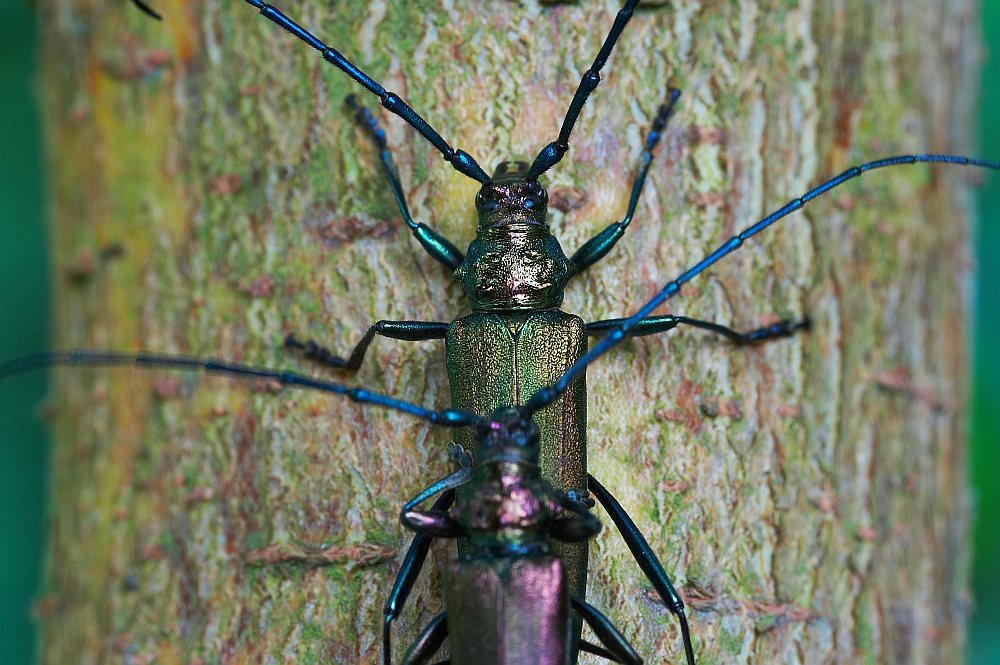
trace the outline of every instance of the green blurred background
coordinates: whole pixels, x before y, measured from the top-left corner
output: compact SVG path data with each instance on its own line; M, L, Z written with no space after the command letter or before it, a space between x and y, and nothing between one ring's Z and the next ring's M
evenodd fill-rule
M0 263L0 312L6 313L0 329L0 358L43 348L48 336L47 269L43 223L43 199L41 149L33 83L36 16L23 0L0 0L0 24L5 32L0 43L0 107L4 112L0 128L0 243L5 257ZM0 660L12 664L33 662L35 637L30 616L32 600L38 592L44 519L42 505L45 488L46 434L38 418L25 418L26 413L37 412L46 390L45 376L34 374L0 384L0 549ZM970 638L970 665L1000 664L1000 485L996 480L1000 467L1000 450L993 443L1000 440L1000 410L993 405L1000 394L1000 355L996 342L1000 320L1000 289L989 273L1000 258L1000 177L993 176L979 192L980 224L976 240L981 271L978 289L972 471L977 490L977 522L974 582L977 608ZM979 156L1000 158L1000 88L990 84L1000 82L1000 0L983 0L988 53L996 54L983 67Z
M993 270L1000 260L1000 177L994 174L978 192L979 226L976 237L976 247L979 272L976 297L978 310L976 322L971 471L976 491L977 520L975 533L974 588L976 608L970 636L969 665L995 665L1000 663L1000 526L1000 486L996 479L1000 471L1000 408L996 407L1000 392L1000 307L1000 290ZM1000 160L1000 60L1000 0L983 0L984 22L987 56L981 79L982 95L979 116L979 154Z
M0 0L0 25L4 33L0 41L0 108L4 109L0 125L0 253L0 309L4 319L0 327L0 357L43 348L48 336L48 288L44 228L40 138L32 78L37 18L23 0ZM32 663L36 640L30 615L31 602L38 591L44 519L42 505L45 488L46 434L38 418L25 417L35 411L45 394L46 377L33 375L14 381L0 382L0 549L0 660L13 665Z

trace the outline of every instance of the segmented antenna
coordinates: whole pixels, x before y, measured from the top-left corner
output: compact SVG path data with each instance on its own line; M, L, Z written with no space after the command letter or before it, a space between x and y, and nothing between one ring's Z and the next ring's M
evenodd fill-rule
M541 150L530 167L526 179L532 182L561 160L569 146L569 137L583 107L589 97L601 80L600 72L638 4L640 0L628 0L616 15L613 25L592 65L585 73L567 111L557 139Z
M893 166L920 163L942 163L969 166L1000 171L1000 162L953 155L920 154L889 157L855 166L817 186L728 239L712 252L668 283L636 312L600 340L572 365L554 384L540 389L526 401L522 408L522 414L528 417L557 399L576 377L580 376L591 363L625 339L632 328L661 304L678 293L681 286L743 245L745 241L806 204L847 181L874 170Z
M457 171L483 184L491 183L491 178L468 152L460 149L453 149L430 124L395 93L388 91L345 57L276 8L260 0L244 0L258 10L260 14L318 51L325 60L338 68L379 98L383 107L400 117L432 144ZM628 0L616 15L613 25L592 65L585 73L567 111L557 139L541 150L530 167L527 179L533 181L561 160L568 150L571 132L587 100L601 80L600 73L640 0ZM143 0L131 0L139 9L157 19L162 18Z
M470 412L450 408L437 410L427 409L412 403L358 387L320 380L294 372L251 366L215 359L176 355L77 350L77 351L43 353L16 359L0 364L0 380L13 375L33 370L62 365L116 366L129 365L144 369L200 371L246 379L261 379L274 381L284 386L342 395L355 402L373 405L406 413L437 425L456 427L485 424L488 420Z
M437 149L458 172L487 185L492 180L473 158L461 149L455 150L418 114L395 93L387 91L377 82L344 57L341 53L330 47L274 7L259 0L244 0L249 4L258 9L259 13L321 53L323 59L334 65L368 90L380 98L382 106L400 117L414 128Z

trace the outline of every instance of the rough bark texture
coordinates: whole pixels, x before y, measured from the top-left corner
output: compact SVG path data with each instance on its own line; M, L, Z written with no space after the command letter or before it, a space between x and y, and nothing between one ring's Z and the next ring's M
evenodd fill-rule
M700 663L952 663L960 661L967 613L968 511L965 465L969 259L967 170L909 167L868 176L815 203L687 287L671 311L748 328L782 317L810 316L812 332L759 347L738 350L698 332L682 331L625 344L590 373L590 468L630 509L688 600ZM403 230L368 141L349 120L340 100L360 88L242 3L158 3L165 21L149 21L122 0L44 2L41 82L49 141L57 346L138 349L210 355L268 365L299 366L280 346L289 330L347 350L377 318L450 320L464 309L462 292ZM47 582L39 605L46 663L376 663L382 602L410 537L396 521L400 503L447 470L448 432L396 415L319 395L195 376L70 369L59 372ZM636 15L576 129L570 155L545 177L552 198L561 201L552 226L569 252L621 214L645 128L671 79L687 93L656 158L634 225L618 249L571 285L564 308L592 320L622 315L731 233L853 162L918 150L969 152L970 107L978 58L977 5L973 0L673 1ZM488 167L508 156L531 155L554 137L572 92L611 24L615 0L543 7L536 2L283 2L283 7L405 98L450 140ZM610 527L592 548L589 600L613 619L649 663L680 662L678 632ZM455 173L404 124L381 114L415 214L463 246L474 235L473 182ZM377 340L356 382L428 405L444 405L448 397L442 344ZM440 607L440 570L454 548L437 546L398 629L397 654Z

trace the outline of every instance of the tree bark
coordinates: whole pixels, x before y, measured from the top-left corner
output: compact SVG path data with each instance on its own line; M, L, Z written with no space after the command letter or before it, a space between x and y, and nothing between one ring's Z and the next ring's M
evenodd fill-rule
M688 601L699 663L952 663L961 661L967 613L969 499L965 471L970 274L968 170L919 166L874 173L815 202L689 284L667 310L748 329L782 318L810 317L810 332L752 348L736 348L690 329L629 342L595 365L589 375L590 469L629 509ZM41 86L48 136L57 347L138 349L204 355L278 367L304 366L281 347L288 331L346 352L376 319L452 320L466 307L461 288L405 233L371 147L341 102L352 91L374 110L378 102L307 48L241 3L155 3L165 20L153 23L123 1L77 0L43 4ZM408 417L322 395L192 375L70 369L59 372L47 582L39 605L46 663L377 663L383 602L410 537L396 519L402 502L448 471L447 432ZM679 1L643 9L630 22L573 134L570 154L544 178L554 205L552 226L568 254L622 213L647 126L671 81L685 91L626 237L612 253L571 285L563 308L591 320L622 316L733 233L853 163L906 151L968 152L978 58L978 5L971 0ZM617 0L563 4L428 1L281 3L285 10L406 100L454 145L470 152L486 169L511 156L531 156L555 137L572 93L611 25ZM648 663L681 662L678 631L601 511L606 527L592 550L588 600L611 617ZM414 214L463 247L475 233L474 182L456 173L401 120L380 114ZM432 407L448 402L443 344L377 340L353 382ZM445 542L435 548L396 633L396 658L440 606L440 570L455 550Z

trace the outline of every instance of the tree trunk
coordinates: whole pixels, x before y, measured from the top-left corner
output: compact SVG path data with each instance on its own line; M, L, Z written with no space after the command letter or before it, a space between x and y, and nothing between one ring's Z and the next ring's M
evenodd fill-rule
M684 289L668 310L749 330L780 318L809 316L813 329L794 338L742 349L690 329L628 342L589 372L590 470L624 502L688 602L699 663L953 663L961 660L968 606L968 497L965 462L970 276L968 170L919 166L883 171L838 189L754 240ZM377 100L243 3L155 3L165 20L154 23L123 1L45 2L41 69L51 180L57 347L149 349L283 367L305 366L281 347L288 331L346 352L376 319L452 320L466 307L462 291L404 230L371 146L341 103L353 91L373 110ZM45 663L377 663L382 604L411 536L397 522L401 503L448 470L448 432L410 418L323 395L193 375L71 369L59 372L47 582L40 605ZM592 320L625 315L726 237L851 164L891 154L922 151L968 152L979 34L974 0L676 1L641 10L629 24L575 130L569 155L543 178L553 202L552 226L568 254L622 213L647 126L671 82L686 93L657 154L635 221L618 248L569 287L564 309ZM455 146L469 151L486 169L511 156L531 156L555 137L569 100L610 26L618 0L542 6L535 2L353 2L282 3L282 8L404 98ZM648 663L680 662L678 630L600 510L606 528L592 549L589 601L610 616ZM385 111L380 116L415 215L464 247L475 233L474 182L454 172L416 133ZM353 382L432 407L448 402L443 344L377 340ZM440 606L440 573L454 546L437 544L397 630L396 657Z

